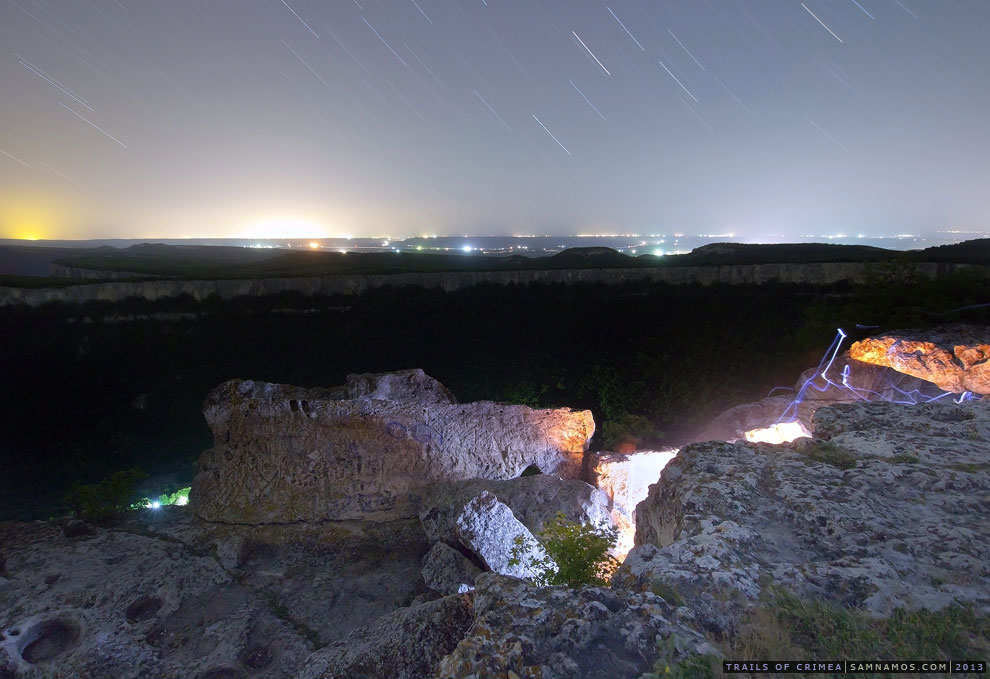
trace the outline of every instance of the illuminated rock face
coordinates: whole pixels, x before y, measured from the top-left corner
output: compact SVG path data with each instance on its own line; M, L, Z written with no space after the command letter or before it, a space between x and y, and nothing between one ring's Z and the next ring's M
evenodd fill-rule
M931 382L946 391L956 393L970 392L982 395L990 395L990 329L955 325L943 327L930 331L898 331L853 343L849 354L859 361L891 368L899 372Z
M824 597L847 606L861 606L875 615L887 615L896 607L938 609L958 603L990 608L990 524L987 520L987 499L990 495L990 400L958 404L945 400L916 406L882 402L836 404L817 410L813 423L815 439L779 446L749 443L706 442L683 447L636 510L636 546L630 553L612 585L646 590L660 585L674 589L694 609L700 622L712 631L727 629L770 582L803 596Z
M670 460L676 456L678 449L668 448L660 450L644 450L627 453L604 452L588 453L585 457L585 476L608 496L608 506L612 521L618 531L618 539L614 555L621 561L633 546L635 529L634 507L647 497L650 485L658 482L662 470Z
M285 385L236 380L217 387L207 398L203 411L214 435L214 447L202 455L189 501L199 516L210 521L253 524L358 519L381 521L416 516L425 488L433 482L476 478L505 479L517 477L529 466L567 478L578 478L583 454L595 429L591 412L566 409L537 410L522 406L483 402L458 405L444 387L418 369L386 374L349 376L346 386L330 389L307 389Z

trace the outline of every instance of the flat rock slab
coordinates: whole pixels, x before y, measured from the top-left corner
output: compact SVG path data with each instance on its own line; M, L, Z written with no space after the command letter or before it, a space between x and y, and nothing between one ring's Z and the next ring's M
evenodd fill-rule
M545 563L550 567L556 567L543 547L532 534L513 514L512 510L490 493L482 492L465 506L456 521L456 534L462 544L484 562L489 569L497 573L522 578L533 578L538 574L533 566L536 562ZM512 565L514 550L518 550L518 563Z
M755 600L768 583L780 584L802 595L822 596L847 606L862 606L876 615L886 615L895 607L938 609L954 603L968 603L990 612L990 402L973 401L959 405L950 402L913 406L882 403L841 404L817 410L815 433L832 439L803 440L797 445L702 443L684 447L637 509L637 545L620 570L616 582L628 587L670 586L703 610L708 627L716 631L731 623L733 604Z
M345 520L388 520L417 516L425 488L435 481L453 481L473 478L506 479L517 477L529 466L568 478L578 478L583 454L595 429L590 411L563 409L537 410L522 406L482 402L458 405L444 387L418 369L378 375L351 375L346 386L330 389L305 389L284 385L235 380L217 387L208 397L203 410L214 436L214 447L203 454L189 501L199 516L210 521L253 524Z

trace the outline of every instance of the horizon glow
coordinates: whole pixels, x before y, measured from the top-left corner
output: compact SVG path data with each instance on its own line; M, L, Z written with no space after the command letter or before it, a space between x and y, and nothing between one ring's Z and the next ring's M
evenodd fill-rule
M127 238L365 238L387 233L396 240L421 234L478 235L673 232L720 234L745 242L791 242L809 233L825 238L986 231L990 226L990 196L983 187L990 165L983 143L990 106L990 55L984 44L990 4L963 0L842 3L693 2L670 6L639 0L605 6L591 0L536 0L532 3L308 3L182 3L42 0L0 3L0 82L0 238L57 240Z

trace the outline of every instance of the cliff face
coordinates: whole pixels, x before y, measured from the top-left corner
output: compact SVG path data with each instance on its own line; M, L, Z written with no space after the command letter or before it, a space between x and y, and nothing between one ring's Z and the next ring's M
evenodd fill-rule
M582 269L417 273L249 279L245 280L180 280L170 279L104 282L55 288L30 288L0 287L0 305L19 304L38 306L50 302L82 303L92 301L119 301L132 297L152 300L185 295L201 300L213 295L226 299L245 295L260 296L291 292L313 295L352 294L383 286L418 286L452 291L484 283L500 285L539 283L591 283L618 284L630 281L649 280L678 284L700 283L763 284L775 279L785 283L828 284L846 280L856 283L865 282L867 265L860 263L814 263L810 264L771 264L619 269ZM919 263L915 270L919 276L933 278L951 272L964 265L928 263ZM65 275L75 279L88 277L81 271L66 269ZM108 272L97 272L101 277Z

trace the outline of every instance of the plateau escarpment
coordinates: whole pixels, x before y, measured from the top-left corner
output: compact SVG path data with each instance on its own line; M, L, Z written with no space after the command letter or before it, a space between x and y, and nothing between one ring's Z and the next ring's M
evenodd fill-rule
M870 264L857 262L795 264L787 263L745 264L675 267L595 269L537 269L506 271L474 271L419 273L368 274L204 280L170 279L101 282L42 288L0 287L0 306L18 304L37 306L52 302L79 303L94 301L118 302L130 298L138 298L151 301L187 295L197 300L203 300L215 295L225 300L243 296L262 296L296 292L307 296L318 295L355 294L385 286L414 286L452 291L485 283L499 285L600 283L611 285L643 280L680 284L762 284L772 282L824 285L844 281L863 284L871 271ZM963 264L920 262L912 265L914 275L920 278L937 278L971 266ZM84 271L64 271L73 279L85 278Z

